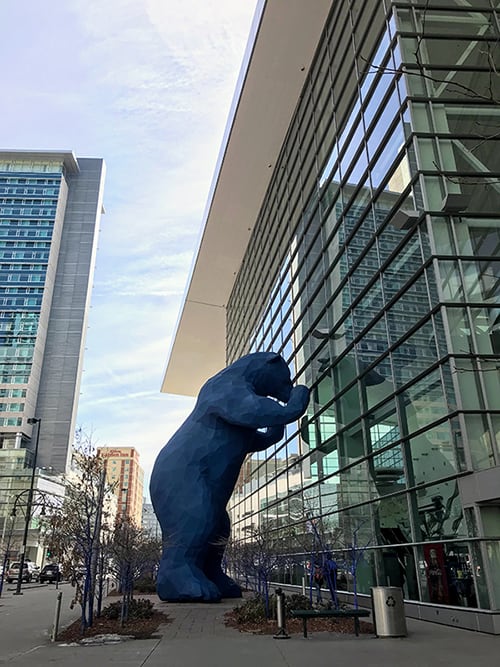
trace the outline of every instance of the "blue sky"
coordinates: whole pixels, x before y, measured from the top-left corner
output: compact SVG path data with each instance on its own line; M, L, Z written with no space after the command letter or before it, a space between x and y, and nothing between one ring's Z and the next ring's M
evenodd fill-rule
M32 0L4 0L0 4L2 114L0 148L70 150L83 157L104 157L107 167L104 199L106 212L102 219L77 425L91 433L96 445L137 447L147 479L157 453L191 409L193 400L159 393L167 356L203 220L203 215L257 0Z

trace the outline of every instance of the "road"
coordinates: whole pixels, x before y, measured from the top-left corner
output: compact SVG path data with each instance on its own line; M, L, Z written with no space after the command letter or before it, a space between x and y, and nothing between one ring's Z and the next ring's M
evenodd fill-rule
M57 592L55 584L29 584L23 585L23 595L14 596L15 586L6 584L0 598L0 663L1 663L21 654L28 653L36 647L47 643L52 630L56 604ZM60 627L64 627L79 617L81 608L77 604L72 611L69 607L74 590L69 583L64 582L59 585L59 589L62 593L62 599L60 619Z

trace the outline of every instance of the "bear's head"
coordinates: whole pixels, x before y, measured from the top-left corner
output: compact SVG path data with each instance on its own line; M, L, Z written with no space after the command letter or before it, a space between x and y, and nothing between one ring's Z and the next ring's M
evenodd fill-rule
M246 379L251 383L256 394L263 396L271 396L285 403L290 399L292 389L292 385L289 368L282 357L276 353L268 352L260 352L247 355L236 362L232 366L244 366L244 374Z

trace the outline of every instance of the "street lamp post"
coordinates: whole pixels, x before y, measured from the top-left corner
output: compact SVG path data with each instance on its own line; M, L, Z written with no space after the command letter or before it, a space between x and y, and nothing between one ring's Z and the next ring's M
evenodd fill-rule
M36 466L39 442L41 419L33 418L27 418L27 424L37 424L37 431L35 443L35 447L32 473L27 502L23 540L20 554L19 571L15 595L22 595L21 587L24 567L31 513L36 473Z

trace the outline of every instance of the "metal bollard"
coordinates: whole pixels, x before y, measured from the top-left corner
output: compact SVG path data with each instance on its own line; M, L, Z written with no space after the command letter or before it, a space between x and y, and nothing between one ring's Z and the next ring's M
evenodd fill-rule
M275 639L288 639L289 637L286 631L285 599L285 595L281 588L277 588L275 592L276 593L277 607L277 614L278 632L274 636Z
M53 627L51 634L51 642L55 642L57 638L59 626L60 614L62 599L62 591L57 592L56 604Z

